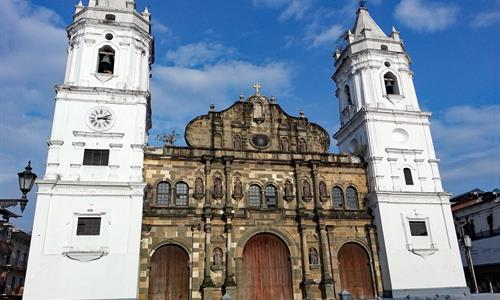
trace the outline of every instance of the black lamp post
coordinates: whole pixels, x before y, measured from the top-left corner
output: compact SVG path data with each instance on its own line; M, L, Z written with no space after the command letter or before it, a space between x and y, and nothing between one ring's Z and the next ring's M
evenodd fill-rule
M32 172L31 163L30 160L27 166L26 166L24 171L18 173L19 187L22 193L21 199L0 199L0 207L5 208L17 205L18 202L20 204L21 212L23 212L28 202L27 195L31 190L38 175Z

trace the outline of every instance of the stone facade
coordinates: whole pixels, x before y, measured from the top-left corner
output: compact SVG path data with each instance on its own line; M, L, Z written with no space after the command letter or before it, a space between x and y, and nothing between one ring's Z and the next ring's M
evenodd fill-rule
M375 229L365 203L367 184L365 165L357 158L347 155L326 153L330 143L328 133L319 126L310 122L304 117L292 117L283 112L279 105L265 97L256 94L245 101L241 100L225 111L210 111L207 115L196 118L187 125L186 134L187 147L148 148L145 152L144 173L147 189L144 205L139 281L140 299L148 299L150 280L150 261L156 250L165 245L174 244L183 248L189 255L190 292L192 299L221 299L225 293L233 299L243 299L245 295L240 287L245 279L243 269L243 252L247 241L259 233L270 233L286 243L290 256L293 299L335 299L342 290L337 254L344 243L354 242L364 248L370 259L370 275L375 296L379 295L382 288ZM334 206L331 191L335 187L356 192L349 203ZM179 182L188 184L188 203L179 202L176 187ZM276 201L267 195L267 186L272 186L276 192ZM261 196L251 195L251 186L258 186ZM158 186L167 182L169 188L158 190ZM224 251L221 266L218 252ZM260 198L260 203L254 201Z

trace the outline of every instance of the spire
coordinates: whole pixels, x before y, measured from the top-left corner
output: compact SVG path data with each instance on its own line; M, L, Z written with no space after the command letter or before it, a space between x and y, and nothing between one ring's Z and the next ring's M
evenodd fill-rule
M75 14L76 14L82 10L84 9L84 4L83 6L82 0L80 0L78 4L75 7Z
M357 17L354 26L352 30L356 37L362 35L366 36L381 37L387 37L380 27L376 23L369 14L367 9L365 5L365 1L360 1L360 6L357 12Z

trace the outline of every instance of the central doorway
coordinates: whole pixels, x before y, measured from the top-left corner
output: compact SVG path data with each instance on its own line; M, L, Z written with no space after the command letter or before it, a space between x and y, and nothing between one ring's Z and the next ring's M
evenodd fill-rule
M151 300L189 300L189 256L182 248L176 245L165 245L156 250L151 259L150 268L150 275L148 299Z
M292 292L293 294L291 273L290 254L286 244L280 239L272 234L263 233L252 237L246 244L243 251L243 280L241 288L243 289L242 294L244 300L288 300L293 299Z

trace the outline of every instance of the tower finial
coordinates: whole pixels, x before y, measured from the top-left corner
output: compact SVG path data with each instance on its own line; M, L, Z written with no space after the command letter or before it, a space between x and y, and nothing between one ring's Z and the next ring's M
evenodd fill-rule
M362 8L366 8L366 1L365 0L361 0L360 2L359 0L359 7Z

